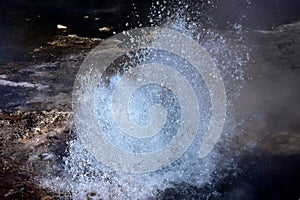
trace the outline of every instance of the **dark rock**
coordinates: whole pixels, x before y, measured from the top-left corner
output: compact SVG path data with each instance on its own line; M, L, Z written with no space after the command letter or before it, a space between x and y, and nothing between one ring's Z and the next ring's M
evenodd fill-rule
M4 78L0 78L0 108L7 110L47 110L58 109L71 111L71 94L74 80L81 63L85 57L87 52L97 45L102 40L98 39L92 39L79 37L75 35L68 36L55 36L52 40L45 45L41 46L29 54L31 61L11 63L1 66L0 73Z

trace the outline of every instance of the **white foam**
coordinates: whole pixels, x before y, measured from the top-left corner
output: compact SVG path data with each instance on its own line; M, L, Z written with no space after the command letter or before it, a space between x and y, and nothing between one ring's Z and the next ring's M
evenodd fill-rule
M14 87L19 87L32 88L36 88L38 90L43 90L49 88L49 86L48 85L38 84L40 83L36 84L35 84L27 82L15 82L7 80L0 79L0 85L2 85Z

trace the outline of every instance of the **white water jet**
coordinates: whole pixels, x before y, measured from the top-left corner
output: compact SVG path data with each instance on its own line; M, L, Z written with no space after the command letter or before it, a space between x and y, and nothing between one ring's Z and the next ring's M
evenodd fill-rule
M225 159L214 149L209 155L202 159L198 155L199 147L201 143L201 136L198 135L188 150L178 159L170 165L157 171L145 173L128 173L114 170L97 161L91 153L87 150L79 138L69 142L68 156L64 158L65 170L61 176L57 177L50 176L41 181L43 185L51 188L75 199L85 199L88 197L92 199L148 199L155 198L159 191L162 191L176 183L185 183L199 187L205 184L209 184L212 180L214 172L221 167L228 167L232 162ZM169 13L169 20L161 26L175 30L199 40L205 50L208 51L216 65L221 72L229 98L227 103L230 107L230 100L237 95L244 82L242 65L248 60L229 46L235 41L224 34L205 28L198 24L189 20L189 15L184 10L175 16ZM131 118L141 124L147 123L147 116L141 116L137 114L136 109L140 112L144 109L146 104L136 104L132 103L130 108L132 113ZM166 8L163 4L159 2L152 6L155 11L153 15L150 19L150 23L157 24L157 20L161 20L161 14ZM111 134L111 140L118 143L126 149L130 150L134 150L134 146L139 144L133 144L133 148L124 145L123 141ZM202 120L202 126L200 132L206 132L209 113ZM139 64L135 58L124 63L124 67ZM203 98L209 98L204 86L202 82L199 94L204 94ZM118 74L109 78L111 82L123 77ZM144 99L145 91L136 94L136 98ZM162 141L157 141L152 146L159 147L165 143ZM202 105L207 107L208 113L210 100L206 100ZM239 35L241 30L237 25L234 34ZM106 115L100 116L106 110L100 110L99 118L105 119ZM112 125L106 127L116 133ZM112 123L107 117L107 124ZM145 149L141 148L136 151L144 151ZM158 102L148 102L148 104L154 104ZM176 116L176 110L171 113ZM151 150L151 145L145 150ZM141 57L148 56L148 52ZM109 93L111 88L106 88ZM163 90L162 94L168 93ZM164 139L168 140L168 136Z

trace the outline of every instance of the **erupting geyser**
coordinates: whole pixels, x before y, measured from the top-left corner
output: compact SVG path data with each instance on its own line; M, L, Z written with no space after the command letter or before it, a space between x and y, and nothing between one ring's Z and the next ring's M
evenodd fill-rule
M143 199L153 197L158 191L167 188L170 184L184 182L198 186L210 181L213 172L221 157L213 148L217 142L222 131L226 115L226 108L230 103L226 98L225 86L233 83L227 78L232 67L235 72L234 79L239 76L238 80L242 80L242 72L239 68L243 61L238 55L228 50L225 37L218 33L204 29L195 36L195 23L190 24L180 15L176 20L172 20L161 27L136 29L120 33L104 41L89 54L83 63L79 71L75 82L73 95L74 125L78 138L70 143L69 156L65 157L65 166L68 173L59 178L63 183L59 185L57 180L49 179L46 184L63 190L71 191L75 199L83 198L91 192L104 199ZM195 39L202 38L201 45ZM232 90L228 93L232 97Z
M200 130L199 125L201 125L202 131L207 127L199 153L201 158L205 157L212 149L218 139L223 127L226 111L226 95L222 79L219 71L207 53L203 50L199 44L178 32L166 29L138 29L122 33L104 42L90 54L82 65L77 77L74 89L74 106L76 131L88 150L100 161L117 170L134 173L150 172L167 166L179 158L189 147ZM128 52L133 52L126 58L130 60L122 64L121 56ZM116 43L110 48L102 48L111 43ZM121 64L113 63L118 57ZM202 84L203 80L207 87L206 92ZM209 93L209 98L205 97L205 93ZM211 118L208 122L204 122L206 118Z

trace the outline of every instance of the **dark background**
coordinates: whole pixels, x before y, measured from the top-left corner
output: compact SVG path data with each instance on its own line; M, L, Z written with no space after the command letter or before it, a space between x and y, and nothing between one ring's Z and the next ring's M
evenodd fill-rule
M117 32L137 26L139 22L146 26L150 25L148 17L152 2L157 2L152 0L75 0L71 1L65 0L0 0L0 64L10 61L22 60L24 56L27 52L47 41L51 36L57 33L56 24L62 24L67 26L70 33L82 36L106 38L112 34L113 30ZM192 10L199 11L212 18L215 28L224 29L230 23L239 23L243 25L244 29L269 29L277 25L285 23L290 23L300 19L300 0L251 0L250 4L245 0L213 0L214 7L207 5L207 1L200 1L184 0L182 4L188 4ZM173 11L177 9L171 9L178 5L178 1L169 1L166 6L169 10ZM204 21L203 16L196 14L192 14L192 18L196 21L200 22ZM102 27L113 27L112 31L101 33L98 29ZM86 15L90 16L87 20L82 17ZM135 16L134 12L139 14L139 18ZM136 6L136 9L133 8L133 2ZM128 22L130 26L124 26ZM101 18L96 21L95 18Z

